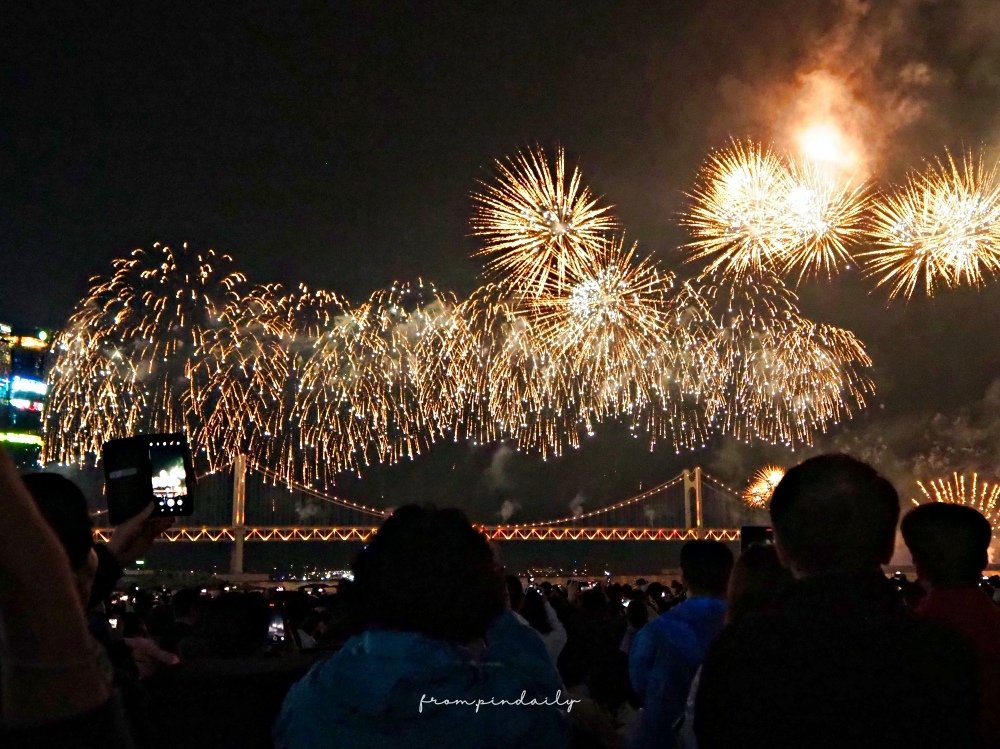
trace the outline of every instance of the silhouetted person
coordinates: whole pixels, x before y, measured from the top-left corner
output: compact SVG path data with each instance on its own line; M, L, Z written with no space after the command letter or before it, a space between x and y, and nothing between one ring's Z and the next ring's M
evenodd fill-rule
M99 586L103 588L99 600L103 600L121 574L122 568L107 548L98 551L92 537L93 522L83 493L75 483L56 473L29 473L21 477L45 519L56 533L67 552L81 599L88 611L88 626L92 635L105 649L113 675L113 684L121 695L136 747L147 747L150 733L149 698L139 682L139 671L128 646L120 635L112 631L102 608L94 600L94 587ZM144 511L116 528L115 533L126 539L124 547L134 546L141 535L145 538L139 543L146 550L165 525L149 519L152 508L151 503Z
M988 563L988 549L992 536L992 526L982 514L970 507L944 503L931 503L912 509L902 520L901 529L904 540L911 553L918 578L929 592L916 607L917 615L942 623L960 634L973 646L980 659L980 703L982 746L1000 747L1000 610L980 586L982 571Z
M199 744L212 747L230 746L242 749L264 749L271 746L270 730L289 687L303 675L312 663L314 656L289 653L278 656L267 652L269 623L272 611L260 593L226 592L215 599L201 603L202 611L193 635L181 641L181 664L162 669L144 682L151 696L153 718L157 726L152 742L152 747L168 749L189 744L192 736L197 736Z
M519 612L521 616L540 636L545 645L545 647L554 666L567 642L567 633L554 610L545 598L540 590L533 587L524 592L524 598Z
M484 705L477 711L478 700L554 699L560 682L535 631L517 622L506 606L505 581L485 537L473 528L459 510L410 505L399 508L385 522L356 559L354 594L363 628L333 656L317 664L289 692L274 730L276 747L302 749L329 747L420 749L424 747L560 747L568 742L568 724L565 707L510 707ZM507 648L503 643L507 637L529 638L536 649L530 656L523 646L527 639ZM441 704L446 700L469 700L472 704ZM508 657L521 659L512 666Z
M972 747L977 721L975 661L969 648L943 628L911 618L881 568L893 555L899 500L893 486L869 466L845 455L823 455L806 461L788 471L773 493L770 510L777 554L796 579L773 613L747 616L727 627L708 651L696 700L694 726L700 749L741 746L786 747Z
M790 573L781 563L773 546L753 543L738 558L731 573L727 592L726 624L731 624L739 621L748 615L773 612L793 581ZM678 745L684 749L694 749L698 746L693 732L696 694L700 681L700 669L688 693L683 722L678 733Z
M723 626L726 608L725 597L729 578L733 565L733 555L726 545L716 541L697 540L688 542L681 548L680 563L683 581L688 591L687 599L651 621L636 634L629 651L629 674L633 688L643 702L634 741L636 747L673 747L676 742L674 725L682 717L691 683L704 658L709 644Z
M173 595L171 600L172 618L165 628L160 638L160 645L164 650L177 654L179 650L181 641L193 635L195 625L198 620L200 601L200 595L198 589L186 588L178 591Z

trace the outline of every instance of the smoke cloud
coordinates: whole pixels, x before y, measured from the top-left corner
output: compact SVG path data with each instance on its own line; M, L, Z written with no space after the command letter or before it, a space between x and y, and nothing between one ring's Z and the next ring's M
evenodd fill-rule
M521 503L508 499L503 502L500 509L497 513L503 523L507 523L515 513L521 508Z

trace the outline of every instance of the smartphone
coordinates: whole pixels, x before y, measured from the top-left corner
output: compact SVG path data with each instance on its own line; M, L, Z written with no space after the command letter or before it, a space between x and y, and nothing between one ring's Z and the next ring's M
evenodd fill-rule
M281 608L276 606L270 609L270 618L267 639L267 643L272 646L276 646L285 644L287 636L285 619L284 614Z
M267 636L265 644L265 649L270 652L284 651L290 647L295 651L302 648L296 631L292 629L282 605L273 603L270 607L270 616Z
M754 544L759 544L768 545L773 544L773 528L768 526L741 526L741 553Z
M194 509L193 491L195 480L190 450L186 437L183 433L140 435L105 442L102 452L105 472L109 519L111 525L118 525L139 513L152 502L154 506L153 516L190 516Z

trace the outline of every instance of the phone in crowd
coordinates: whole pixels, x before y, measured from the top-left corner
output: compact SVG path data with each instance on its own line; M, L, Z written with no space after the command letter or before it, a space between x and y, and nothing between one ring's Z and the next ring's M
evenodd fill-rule
M284 651L288 649L298 650L301 646L297 634L291 626L283 606L279 603L272 603L269 607L270 617L265 645L265 649L271 652Z
M268 630L267 641L269 645L276 646L285 644L287 640L287 634L285 617L281 607L274 607L270 609L270 618Z
M102 456L104 462L109 518L111 525L118 525L139 513L152 502L154 506L153 516L190 516L194 509L193 491L195 480L190 449L184 433L140 435L108 441L103 445Z
M761 544L768 545L773 544L773 528L768 526L751 526L741 526L741 553L754 544Z
M111 630L116 633L121 633L121 621L119 617L115 616L110 616L112 617L108 617L108 624Z

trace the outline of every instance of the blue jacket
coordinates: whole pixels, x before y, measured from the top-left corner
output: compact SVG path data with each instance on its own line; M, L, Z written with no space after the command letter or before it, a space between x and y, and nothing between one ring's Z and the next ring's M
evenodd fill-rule
M636 735L636 748L675 746L674 724L683 715L690 686L711 642L723 627L726 608L723 599L696 597L688 599L650 622L635 635L629 654L629 672L631 684L644 703Z
M275 746L281 749L312 749L340 747L390 749L528 747L566 747L569 733L564 692L561 696L563 707L492 705L450 705L432 704L430 700L515 700L556 699L561 685L539 638L535 657L521 647L532 632L515 621L515 629L504 615L488 634L490 646L478 662L462 648L412 632L370 630L348 640L337 654L315 665L289 692L274 728Z

